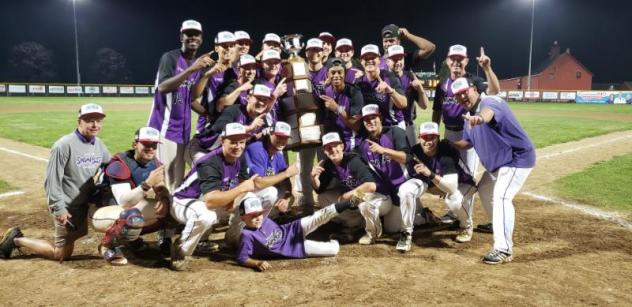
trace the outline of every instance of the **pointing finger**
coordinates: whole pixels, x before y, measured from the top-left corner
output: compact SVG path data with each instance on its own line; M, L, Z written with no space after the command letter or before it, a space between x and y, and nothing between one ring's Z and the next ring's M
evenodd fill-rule
M480 49L480 57L484 57L485 56L484 47L481 46Z

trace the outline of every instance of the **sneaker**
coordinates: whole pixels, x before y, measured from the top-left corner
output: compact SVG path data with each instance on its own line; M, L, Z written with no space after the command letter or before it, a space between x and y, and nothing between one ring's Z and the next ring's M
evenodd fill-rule
M476 231L486 233L493 233L493 224L491 223L487 223L485 224L481 224L477 225L476 230Z
M473 233L473 228L471 225L470 227L462 228L460 228L456 237L455 240L460 243L463 243L471 241Z
M126 265L128 262L120 248L121 247L116 247L113 249L108 248L99 244L98 249L99 255L105 259L109 264L115 266L119 266Z
M507 262L511 262L513 259L512 255L495 249L486 254L486 255L482 257L482 261L487 264L501 264Z
M202 240L204 241L199 241L193 254L197 256L207 256L220 250L219 244L216 243L209 240Z
M179 238L175 240L171 246L171 261L170 268L175 271L182 271L186 269L186 265L187 257L181 253L180 249L181 243L180 245L180 240Z
M358 242L361 245L370 245L375 243L375 239L370 235L367 233L360 238Z
M172 243L171 238L165 238L160 242L159 246L160 252L162 256L167 257L170 255L171 251Z
M19 227L12 227L6 231L0 243L0 258L6 259L10 259L13 249L17 248L14 242L14 238L24 237Z
M410 251L412 244L412 234L408 232L401 232L399 240L395 249L403 253L406 252Z
M441 223L446 224L452 224L456 222L457 220L457 218L453 216L451 212L448 212L440 218L441 222Z

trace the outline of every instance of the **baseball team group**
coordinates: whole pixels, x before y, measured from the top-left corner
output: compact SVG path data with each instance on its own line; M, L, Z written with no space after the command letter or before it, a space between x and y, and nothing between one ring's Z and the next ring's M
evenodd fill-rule
M469 242L475 229L493 234L493 246L481 259L484 264L500 264L513 260L514 200L535 164L535 148L506 102L497 96L500 84L482 47L476 60L485 75L485 79L465 72L469 59L466 46L451 45L445 59L450 75L438 84L432 107L432 121L415 125L416 109L426 110L430 103L422 83L412 71L435 51L435 44L391 23L381 30L382 49L372 43L362 47L358 58L352 41L324 32L306 41L304 55L322 128L321 145L297 149L297 162L289 166L286 146L296 135L279 108L281 100L294 94L286 73L282 38L272 32L265 35L260 52L255 56L249 55L252 39L246 31L220 31L214 38L214 51L198 55L204 38L201 23L186 19L180 29L180 48L162 54L156 77L153 103L147 125L130 134L133 148L112 156L98 135L106 121L106 111L98 104L84 104L79 109L76 129L53 143L44 181L49 211L54 221L54 242L24 236L19 226L8 229L0 242L0 258L10 259L16 249L57 261L70 260L77 240L87 234L89 228L104 234L97 251L110 265L127 265L126 252L141 252L150 247L140 236L157 231L160 249L173 270L184 270L190 257L215 251L219 245L208 238L216 227L226 228L222 247L233 251L238 264L261 271L271 269L270 259L336 256L342 244L377 245L383 233L399 233L396 250L405 254L413 247L413 227L428 223L453 224L456 242ZM446 214L437 219L420 201L424 192L445 199ZM308 238L309 234L328 222L338 226L326 241ZM474 196L478 194L487 219L475 227L472 219ZM479 163L485 170L479 180L475 180ZM192 112L198 113L197 124L192 124ZM402 42L415 46L405 51ZM440 124L446 132L440 137ZM297 194L297 207L291 208Z

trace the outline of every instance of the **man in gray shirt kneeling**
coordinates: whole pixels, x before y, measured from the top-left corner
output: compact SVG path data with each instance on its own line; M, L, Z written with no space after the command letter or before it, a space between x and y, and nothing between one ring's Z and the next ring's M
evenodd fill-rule
M74 249L74 242L87 234L87 228L88 203L95 189L94 178L102 165L110 161L110 155L106 147L97 136L101 129L105 115L101 106L96 104L87 104L80 107L78 118L78 126L75 131L60 138L52 147L46 173L45 188L48 200L49 211L54 217L54 244L44 240L23 237L21 230L17 227L10 228L5 234L0 244L0 258L9 259L13 249L23 247L46 258L61 261L69 259Z

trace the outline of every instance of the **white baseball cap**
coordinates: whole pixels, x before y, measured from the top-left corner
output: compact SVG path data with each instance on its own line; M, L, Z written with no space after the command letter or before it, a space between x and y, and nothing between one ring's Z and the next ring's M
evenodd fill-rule
M335 49L337 49L340 47L349 46L347 47L353 48L353 45L351 40L347 38L341 38L336 42Z
M469 79L465 78L462 77L457 79L451 84L451 90L454 95L460 94L461 93L467 90L472 84L467 80Z
M282 136L291 137L291 126L287 123L282 121L278 121L274 126L272 133L273 134L277 136Z
M160 140L160 134L158 130L154 128L150 127L142 127L136 131L134 140L138 142L144 142L161 143Z
M467 57L467 49L465 46L457 44L457 45L450 46L448 54L448 58L449 57L453 55L457 55L465 57Z
M277 34L273 33L266 33L262 42L264 43L269 42L275 42L279 44L281 44L281 40L279 36Z
M361 57L363 57L366 55L370 54L374 54L379 57L380 55L379 49L377 45L372 44L368 44L368 45L363 46L361 50Z
M372 115L380 115L379 106L376 104L367 104L369 105L365 105L362 109L362 117L364 117Z
M262 55L261 60L264 62L270 60L278 60L280 61L281 59L279 51L272 49L266 49L268 50L264 50Z
M80 107L78 114L78 118L80 118L86 115L93 114L99 114L103 116L104 117L106 116L104 112L103 113L103 109L100 105L92 103L88 103L90 104L85 104Z
M240 68L241 67L247 65L256 64L256 60L252 55L248 54L244 54L240 56L240 59L238 64Z
M228 137L239 136L248 137L251 135L250 134L246 132L246 128L242 124L237 122L232 122L234 123L229 123L225 126L224 130L221 134L222 137Z
M235 31L234 33L236 41L242 41L246 40L250 42L252 42L252 41L248 33L244 31Z
M439 136L439 131L438 124L434 122L425 122L420 125L419 132L419 136L431 135L435 135Z
M322 145L323 147L329 144L336 143L342 143L342 141L338 133L336 132L331 132L322 136Z
M336 38L331 33L327 32L321 32L319 35L319 39L320 39L323 41L328 42L331 44L333 44L336 40Z
M217 44L230 43L234 43L236 40L234 34L228 31L220 31L215 38L214 43Z
M262 97L266 97L268 98L272 97L272 90L267 86L263 84L257 84L253 87L252 94L254 96Z
M264 211L262 205L261 201L253 192L248 192L240 199L239 204L239 212L240 216L247 215L258 215Z
M403 56L405 55L403 46L398 45L392 45L387 49L388 57L390 58L398 56Z
M190 19L192 20L186 20L182 23L181 27L180 32L183 32L187 30L196 30L202 32L202 28L201 24L197 21Z
M323 49L323 42L321 39L317 38L313 38L308 40L305 49L307 50L315 48L318 49Z

